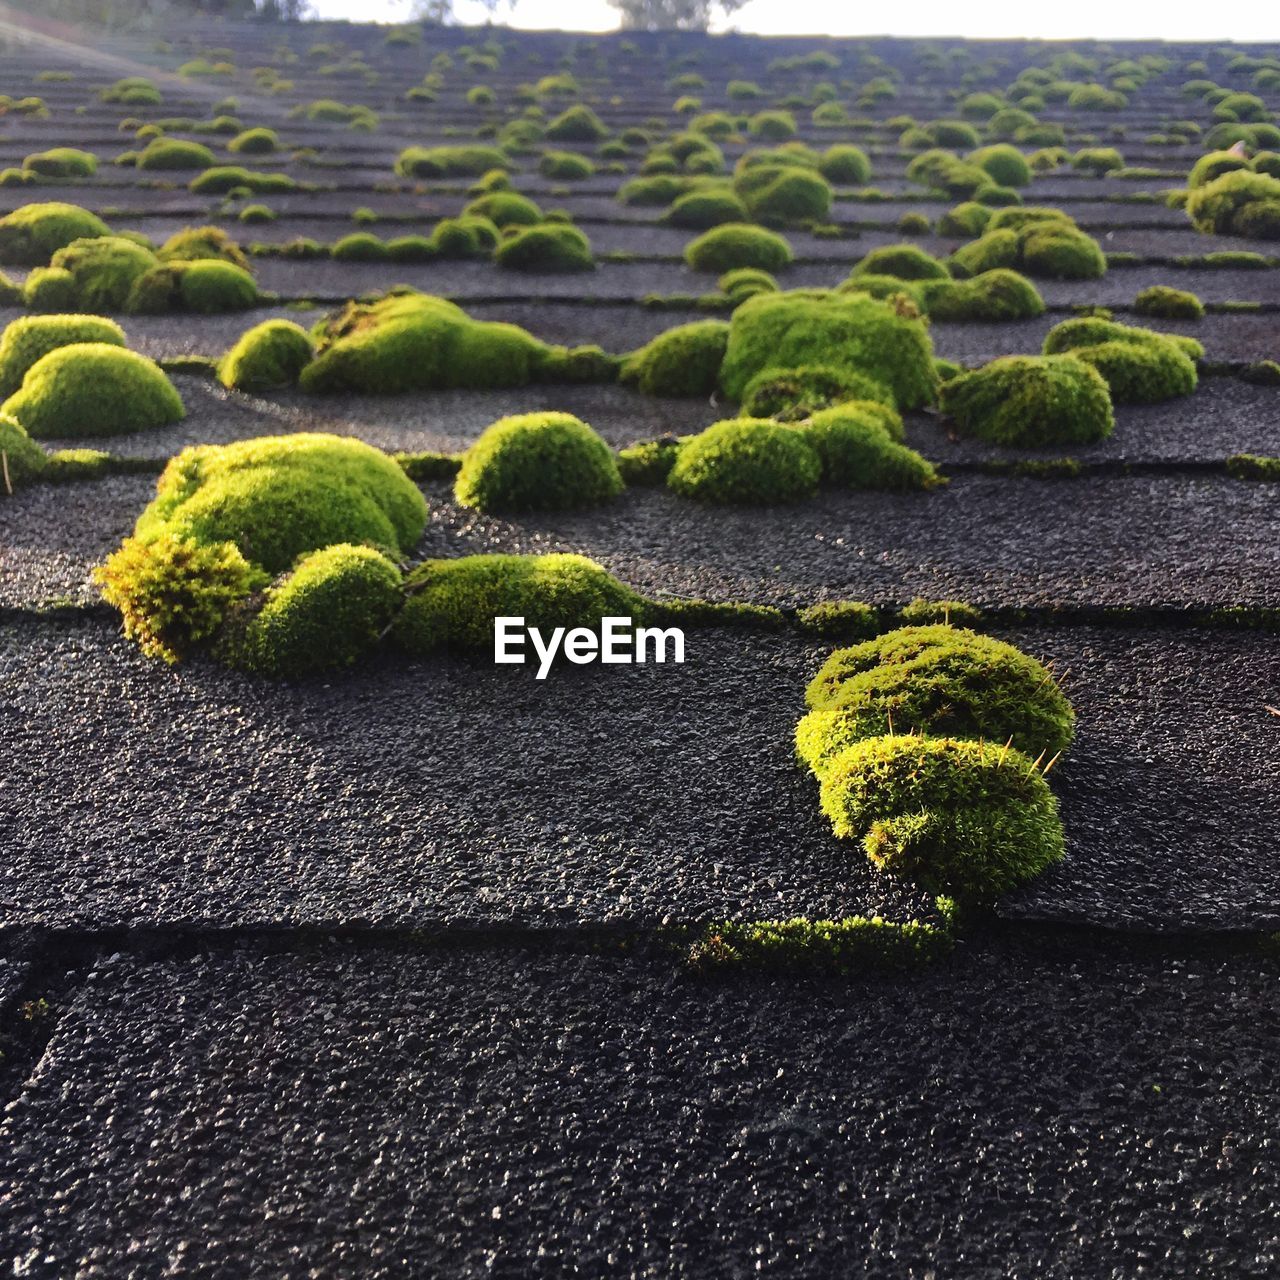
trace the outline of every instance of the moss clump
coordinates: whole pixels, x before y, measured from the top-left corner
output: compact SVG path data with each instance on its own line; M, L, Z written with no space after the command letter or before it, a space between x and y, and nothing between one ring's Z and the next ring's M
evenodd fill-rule
M60 268L38 267L31 270L23 284L19 300L31 311L49 313L75 310L79 304L74 279L70 272Z
M191 649L217 634L228 611L251 591L264 584L265 575L255 570L231 542L207 544L159 530L146 540L131 536L93 573L107 603L121 612L125 635L136 642L147 655L175 663Z
M495 147L476 145L447 145L428 148L410 147L403 150L396 161L395 170L398 176L412 178L478 177L492 170L505 170L511 166L505 152Z
M1205 311L1203 304L1194 293L1166 286L1151 286L1140 291L1134 299L1134 312L1140 315L1163 319L1197 320L1203 318Z
M832 653L806 689L806 702L811 711L796 725L797 756L820 777L841 752L859 742L892 732L1005 743L1030 756L1053 756L1068 749L1074 733L1074 711L1049 671L1038 661L1009 644L950 624L902 627Z
M1196 229L1206 234L1232 234L1261 239L1280 239L1280 179L1265 173L1237 171L1226 173L1204 185L1191 190L1186 201L1186 211Z
M961 374L942 385L941 406L962 431L999 444L1035 447L1073 443L1093 443L1109 436L1114 428L1114 416L1107 384L1095 369L1071 355L1002 357L975 371Z
M453 490L459 504L488 512L512 512L577 509L597 505L618 496L624 486L613 453L596 432L584 423L567 413L544 412L506 417L490 425L465 453Z
M485 218L499 229L516 226L534 226L543 220L542 209L532 200L516 192L499 190L478 197L469 202L463 210L464 216Z
M1204 347L1193 339L1174 336L1094 318L1080 318L1062 322L1049 331L1044 343L1045 355L1070 352L1075 358L1093 366L1107 382L1113 400L1117 403L1151 403L1192 393L1197 386L1198 376L1195 361L1203 357Z
M227 149L234 154L259 155L272 154L280 149L279 137L274 130L264 127L256 127L244 130L231 139L227 144Z
M932 319L943 321L1008 321L1035 317L1043 314L1045 307L1042 297L1031 282L1016 272L1006 269L994 269L967 280L951 280L930 282L925 285L924 308Z
M152 139L138 155L136 164L139 169L169 171L204 170L215 164L215 156L209 148L199 143L163 137Z
M21 424L11 417L0 414L0 499L41 478L48 468L49 459L45 452L28 434Z
M501 238L498 228L488 219L477 215L464 215L460 217L442 219L433 230L430 242L433 254L440 257L458 259L489 256L497 247ZM390 255L390 249L388 245L386 254Z
M964 277L1003 267L1018 270L1031 276L1055 279L1096 279L1106 273L1106 258L1096 240L1064 220L1035 218L1016 225L998 221L998 213L988 224L988 230L978 239L958 249L949 261L954 275Z
M138 279L132 288L125 308L131 312L157 314L178 311L199 314L216 314L248 309L256 305L259 297L256 284L249 273L229 262L210 259L161 264Z
M136 282L157 266L157 258L153 252L127 239L112 235L75 241L54 253L51 266L71 273L76 308L91 311L119 311L125 309Z
M720 368L728 344L729 324L723 321L705 320L676 327L659 334L643 347L628 356L622 366L620 375L622 382L633 384L644 394L663 396L709 396L717 387Z
M859 294L821 296L794 292L758 295L742 303L732 315L729 342L721 372L721 387L733 400L740 400L749 381L761 370L827 366L860 373L891 391L897 409L912 409L932 402L937 391L931 345L925 324L917 317L901 314L893 305Z
M0 263L16 265L36 266L47 263L55 252L77 240L110 235L109 226L94 214L75 205L55 202L26 204L0 219Z
M221 649L235 666L270 676L299 676L349 666L375 647L404 604L404 585L400 570L384 553L366 546L337 544L306 555L288 575L269 589L260 608L233 632Z
M24 159L22 168L27 172L54 179L70 179L93 176L97 169L97 158L93 153L70 147L59 147L29 155Z
M336 261L362 262L383 261L389 257L386 244L375 235L365 232L358 232L342 237L331 246L330 255Z
M247 391L261 391L295 385L302 371L313 357L313 342L309 334L296 323L274 318L247 330L219 362L218 379L228 388Z
M821 804L838 837L860 840L869 859L882 870L966 903L985 903L1037 876L1064 856L1064 841L1056 801L1038 768L1021 752L996 744L946 738L895 735L865 739L834 757L821 780Z
M358 440L313 433L299 433L291 436L267 437L220 446L204 445L185 449L168 463L157 485L157 496L138 519L134 536L146 543L164 534L206 546L232 542L250 563L270 576L287 571L300 555L339 543L370 544L399 557L413 549L425 525L427 510L420 491L388 455Z
M791 248L784 238L764 228L748 224L732 223L717 227L698 237L685 248L684 259L693 270L720 273L737 268L752 268L772 272L788 265L792 259Z
M592 109L580 104L569 108L549 123L546 129L546 137L551 140L562 142L597 142L608 136L609 130Z
M851 185L860 185L870 181L872 174L872 166L865 152L856 146L845 144L837 144L827 148L818 162L819 173L830 182Z
M999 185L1010 188L1019 188L1030 184L1032 173L1027 160L1017 148L1004 142L987 146L971 152L967 157L967 162L982 169Z
M572 553L535 556L487 555L425 561L405 580L409 598L390 635L397 647L415 656L425 656L442 649L481 654L492 652L495 616L519 616L545 634L555 627L599 627L601 619L608 616L632 617L637 623L647 619L649 604L589 559Z
M901 421L893 411L874 401L851 401L817 412L801 425L806 441L817 454L821 464L820 482L826 487L897 491L901 492L933 488L941 481L935 468L915 451L900 443Z
M779 288L776 279L769 273L756 268L737 268L722 274L716 286L736 304L761 292L778 292Z
M36 361L27 371L20 389L5 400L0 412L17 420L31 435L38 438L111 435L155 428L178 421L186 414L180 396L159 367L145 357L109 342L90 342L58 347Z
M115 322L103 317L55 314L18 318L6 326L0 340L0 399L7 399L21 387L27 373L41 358L60 347L88 343L108 344L122 348L126 346L124 333Z
M1273 482L1280 482L1280 458L1262 455L1240 453L1227 457L1225 465L1228 472L1234 479Z
M517 228L500 242L494 253L494 261L500 268L536 273L556 273L592 270L595 265L589 240L583 232L571 225L545 223L536 226Z
M941 280L950 278L950 272L944 263L939 261L917 246L909 244L884 245L871 250L854 266L851 274L854 278L864 275L881 275L909 281Z
M710 503L742 505L768 505L795 502L815 494L822 470L819 456L799 430L768 420L742 418L718 422L685 442L667 478L668 486L679 495Z
M289 175L281 173L265 173L240 166L212 166L196 176L187 186L193 194L225 194L242 190L261 195L284 194L298 189L299 183Z
M221 228L214 226L186 227L166 240L157 253L157 257L163 262L182 262L208 259L225 261L247 270L249 263L247 256L234 239Z
M415 293L394 293L370 303L352 303L321 324L317 331L317 358L303 370L300 380L303 391L324 393L350 391L388 393L456 388L479 389L525 386L550 364L554 350L514 325L472 320L461 308L442 299Z
M563 182L584 180L592 176L596 170L595 164L587 157L575 152L553 150L545 152L539 162L538 170L544 177Z
M734 179L734 190L754 219L773 225L804 224L823 221L829 216L833 195L830 185L819 172L797 165L756 165L742 170Z
M785 369L771 368L763 370L751 379L744 390L741 407L744 417L767 418L785 422L799 422L826 408L853 400L870 401L882 406L897 424L893 438L901 440L902 422L893 407L893 393L869 376L850 369L818 365Z
M851 916L835 920L796 919L743 922L728 921L707 925L689 947L688 964L698 972L756 970L771 973L812 973L846 975L915 969L941 958L952 949L953 941L948 929L920 921L897 923L874 917Z
M674 226L692 230L705 230L728 223L743 223L749 218L748 211L742 201L733 191L721 187L701 190L694 190L678 196L662 219Z
M992 210L989 206L973 201L966 201L955 206L940 218L937 227L938 234L943 236L972 239L982 236L992 216Z

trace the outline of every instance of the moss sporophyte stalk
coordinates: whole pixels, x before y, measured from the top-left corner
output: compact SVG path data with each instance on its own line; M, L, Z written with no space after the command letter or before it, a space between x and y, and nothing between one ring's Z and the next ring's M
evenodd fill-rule
M525 616L494 616L494 664L524 664L532 660L537 662L536 680L544 680L560 655L573 665L586 665L597 662L608 665L645 664L649 662L683 664L685 660L685 636L680 628L635 626L635 620L628 616L601 617L598 632L587 626L555 626L545 634L538 626L527 625Z

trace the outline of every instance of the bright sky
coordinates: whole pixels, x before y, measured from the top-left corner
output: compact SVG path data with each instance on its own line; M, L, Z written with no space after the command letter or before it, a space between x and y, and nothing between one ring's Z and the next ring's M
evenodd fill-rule
M937 0L913 0L903 5L866 7L828 0L751 0L734 15L733 25L739 30L765 34L795 34L1011 37L1196 40L1280 43L1280 7L1272 0L1239 0L1225 4L1147 4L1113 0L1072 0L1068 3L1038 5L1002 0L976 5ZM601 31L617 27L617 13L603 0L516 0L514 8L500 13L501 22L520 28ZM319 17L388 22L403 20L410 10L410 0L312 0ZM465 23L483 23L487 13L475 0L456 0L458 19Z

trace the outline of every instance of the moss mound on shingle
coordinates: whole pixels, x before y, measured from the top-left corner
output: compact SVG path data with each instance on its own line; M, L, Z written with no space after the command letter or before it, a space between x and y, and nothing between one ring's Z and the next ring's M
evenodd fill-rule
M6 399L20 388L28 370L41 358L57 348L76 344L95 343L126 347L125 336L118 324L104 317L53 314L18 318L6 326L0 340L0 399Z
M730 324L716 320L705 320L675 327L657 335L650 342L627 357L622 367L620 377L623 382L633 384L644 394L662 396L706 396L715 391L728 342Z
M614 454L593 429L567 413L543 412L506 417L490 425L464 454L453 491L459 504L488 512L514 512L575 509L597 505L618 495L624 487Z
M36 266L47 263L55 252L77 240L110 235L110 228L93 213L71 204L55 202L26 204L0 219L0 264Z
M716 423L684 443L667 477L668 486L680 495L713 504L768 505L794 502L814 495L821 475L821 458L798 429L769 420L741 418Z
M21 387L0 406L0 413L11 416L36 438L113 435L155 428L176 422L186 414L180 396L163 372L149 359L109 342L90 342L58 347L36 361L26 372Z
M312 359L314 350L312 338L300 325L283 319L272 319L246 330L219 363L218 375L221 382L229 388L247 391L260 391L296 385L301 372Z

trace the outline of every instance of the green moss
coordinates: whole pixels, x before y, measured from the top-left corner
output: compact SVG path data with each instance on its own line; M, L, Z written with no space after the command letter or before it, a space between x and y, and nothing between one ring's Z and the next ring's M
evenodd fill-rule
M1272 482L1280 482L1280 458L1246 453L1238 453L1228 457L1225 464L1228 474L1237 479Z
M266 173L237 166L227 165L208 168L191 180L187 187L193 194L224 194L242 190L261 195L283 194L297 190L299 183L287 173Z
M389 257L386 245L379 237L367 232L358 232L342 237L331 246L330 254L335 261L365 262L382 261Z
M917 246L909 244L884 245L871 250L854 266L851 273L853 277L870 274L888 276L910 281L950 279L950 272L946 266Z
M96 343L125 347L125 334L115 322L103 317L55 314L18 318L7 325L0 339L0 399L6 399L20 389L28 371L44 356L61 347L77 344Z
M23 169L43 177L58 179L72 179L92 176L97 170L97 157L92 153L72 147L59 147L29 155L23 160Z
M1237 171L1250 171L1252 166L1249 160L1243 156L1227 151L1214 151L1200 157L1192 167L1188 176L1188 188L1202 187L1224 174Z
M511 166L505 152L495 147L476 145L445 145L427 148L411 147L404 149L397 158L395 170L399 176L413 178L438 178L481 175L493 170L505 170Z
M571 225L544 223L536 226L517 228L500 242L494 254L495 263L501 268L538 273L558 273L591 270L595 265L589 240L581 230Z
M820 173L795 165L758 165L743 169L734 179L734 189L752 218L773 225L789 225L819 222L827 218L832 204L833 195L830 185Z
M136 162L138 169L167 171L198 170L207 169L215 163L214 153L207 147L199 143L163 137L152 139L139 154Z
M542 221L543 215L541 208L531 199L512 191L494 191L472 200L464 209L464 216L483 217L500 229L513 226L532 226Z
M1029 185L1032 175L1030 167L1025 157L1017 148L1006 143L1000 143L987 146L971 152L966 158L968 163L976 165L991 177L995 183L1005 187L1017 188Z
M43 448L30 438L24 427L12 417L0 413L0 499L44 477L50 461Z
M1166 286L1151 286L1140 291L1134 299L1134 313L1152 318L1195 320L1203 318L1205 310L1199 298L1193 293Z
M1204 355L1203 346L1194 340L1115 323L1104 319L1080 318L1062 322L1051 329L1043 344L1046 355L1068 352L1097 369L1109 386L1112 399L1117 403L1150 403L1193 393L1198 381L1195 361Z
M375 647L404 604L404 584L399 568L381 552L369 547L338 543L303 557L289 575L269 589L260 608L240 626L234 626L222 653L235 665L270 676L300 676L349 666Z
M451 480L456 477L461 465L461 456L428 451L409 453L395 453L394 459L410 478L419 483L441 480Z
M200 314L218 314L251 308L258 302L259 296L253 277L246 271L229 262L211 259L200 259L187 262L175 262L157 266L135 281L125 307L131 312L156 314L178 311Z
M961 374L942 385L941 406L963 432L998 444L1038 447L1067 443L1093 443L1110 435L1114 428L1114 416L1106 382L1094 369L1070 355L1045 356L1014 356L1000 358L973 372Z
M777 280L767 271L749 267L733 269L721 275L716 286L736 304L758 293L767 292L778 292Z
M757 295L740 305L732 315L729 343L721 373L721 387L733 400L740 400L750 379L764 369L824 365L861 373L891 390L898 409L911 409L932 402L936 389L931 343L923 321L900 313L891 305L862 295L820 297L795 292Z
M626 358L621 370L621 381L635 385L643 394L666 396L707 396L715 391L728 340L729 324L718 320L704 320L666 330Z
M400 649L418 657L442 650L491 655L496 616L518 616L547 635L554 627L589 627L598 630L602 617L619 616L645 621L649 604L587 558L569 553L537 556L485 555L426 561L407 577L408 602L393 627L391 638Z
M743 417L768 418L785 422L799 422L824 409L850 401L870 401L883 407L888 426L894 439L902 439L902 421L893 408L894 396L889 389L869 376L854 370L819 365L790 368L768 368L755 375L745 386L741 406Z
M874 490L910 491L934 488L940 482L935 468L915 451L900 443L886 420L886 414L898 421L893 411L876 402L850 401L815 413L799 427L806 441L817 454L821 463L820 483L828 487Z
M457 388L482 389L528 385L548 362L553 349L514 325L472 320L462 309L442 299L415 293L394 293L373 302L351 304L324 322L317 332L317 358L303 370L300 380L303 391L324 393L349 391L387 393Z
M1206 234L1232 234L1261 239L1280 239L1280 180L1267 174L1238 171L1224 174L1202 186L1191 190L1186 202L1186 210L1196 229Z
M75 279L70 272L62 268L38 267L30 271L22 287L21 301L30 311L51 313L73 310L79 305Z
M819 172L828 182L852 185L862 185L872 178L872 166L865 152L856 146L845 144L837 144L828 148L821 157L818 164Z
M720 421L685 442L668 476L668 486L679 495L715 504L764 505L794 502L815 494L821 473L821 459L799 430L769 420L743 419Z
M587 157L575 152L553 150L545 152L539 162L538 171L545 177L558 181L578 181L591 177L596 171L595 164Z
M706 230L723 224L745 222L750 215L738 195L723 187L691 191L677 197L662 219L674 226L692 230Z
M966 904L986 902L1037 876L1064 856L1064 840L1056 802L1040 772L1023 753L996 744L944 738L896 735L865 739L836 756L821 779L821 803L838 837L860 840L870 861L890 874L910 880L932 893L945 893Z
M34 437L89 436L133 432L168 425L181 419L186 414L179 395L162 371L149 359L109 342L90 342L59 347L38 359L27 371L21 387L0 406L0 413L13 417Z
M954 600L929 600L917 597L898 611L898 620L901 626L921 626L939 624L977 629L984 621L983 610L966 602Z
M818 637L847 639L868 638L875 635L881 630L882 624L879 612L873 607L865 603L853 601L825 601L800 609L797 614L797 623L802 631Z
M654 174L635 178L622 185L616 197L622 204L632 206L665 206L690 189L693 179L672 174Z
M667 435L657 439L638 442L618 451L617 460L619 471L626 486L651 487L664 484L684 442L675 436Z
M684 260L693 270L720 273L736 268L750 267L772 272L788 265L792 259L791 247L784 238L769 230L748 224L726 224L708 231L691 242L685 249Z
M1079 150L1071 157L1071 165L1075 169L1100 176L1124 168L1124 160L1119 151L1114 148L1091 147Z
M157 265L157 258L152 251L123 238L112 235L75 241L54 253L51 264L52 268L65 270L71 273L77 309L93 311L119 311L125 308L134 284Z
M805 918L772 921L720 922L706 926L689 946L688 959L690 967L700 972L755 970L773 973L815 973L848 976L870 972L900 971L917 968L942 958L952 949L952 935L944 928L917 921L895 923L876 917L849 916L836 920L812 920Z
M1016 272L998 267L967 280L950 280L929 282L925 285L924 300L925 309L931 318L940 321L983 321L996 322L1032 318L1043 314L1045 307L1042 297L1031 282Z
M27 204L0 218L0 263L35 266L47 263L55 252L77 240L109 235L110 231L105 222L90 212L74 205L55 202Z
M589 426L569 414L546 412L505 417L489 426L466 452L453 491L459 504L488 512L514 512L575 509L593 506L615 498L624 486L612 451Z
M1106 259L1096 241L1064 220L1034 218L1012 226L997 213L988 224L988 230L978 239L958 249L949 262L953 273L961 277L975 275L998 268L1014 269L1031 276L1058 279L1096 279L1106 273ZM1000 212L1032 212L1019 209Z
M209 259L229 262L245 270L249 267L248 258L238 244L221 228L214 226L186 227L168 238L157 252L157 257L163 262L182 262Z
M136 522L135 536L145 542L165 534L206 545L233 542L250 563L272 576L288 570L300 555L339 543L368 543L399 557L413 549L425 525L427 509L420 491L388 455L358 440L311 432L188 448L171 460L159 480L156 497Z
M280 149L279 138L273 129L262 127L255 127L240 132L227 143L227 149L231 152L237 154L258 155L271 154Z
M501 238L497 228L489 219L476 215L464 215L457 218L444 218L434 227L430 243L435 256L453 259L475 258L488 256L496 249Z
M313 343L309 334L297 324L283 319L272 319L247 330L221 360L218 367L218 379L229 388L248 391L260 391L295 385L302 370L313 357Z
M597 142L608 136L609 130L590 107L579 104L569 108L549 123L546 129L546 136L549 140L564 142Z
M125 635L139 644L144 653L175 663L195 646L215 636L233 605L262 583L264 575L255 571L238 549L229 542L206 544L161 530L147 540L130 537L93 573L107 603L121 612Z
M410 234L410 236L394 237L385 242L386 256L389 261L405 263L419 263L431 261L438 256L436 247L429 238Z
M843 751L859 742L892 732L1005 743L1032 756L1053 756L1069 747L1074 731L1074 712L1048 670L1034 659L1009 644L953 625L909 625L832 653L805 691L809 711L796 727L796 754L820 777Z

